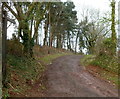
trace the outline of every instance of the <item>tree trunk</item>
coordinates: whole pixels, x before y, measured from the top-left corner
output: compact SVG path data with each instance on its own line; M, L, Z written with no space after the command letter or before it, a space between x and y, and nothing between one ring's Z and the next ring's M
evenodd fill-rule
M32 54L32 44L31 39L29 34L30 30L29 32L29 26L27 22L25 20L24 24L23 33L22 41L23 39L23 45L24 47L23 52L26 57L31 57L32 56L31 52Z
M67 48L69 51L69 43L68 34L67 37Z
M52 42L53 38L52 31L53 33L52 28L52 24L50 24L50 40L49 38L50 42L49 40L50 47L52 47Z
M57 48L62 48L61 40L61 36L59 32L57 36Z
M21 35L20 37L22 30L22 29L19 23L18 30L18 38L19 42L20 40Z
M33 23L34 21L32 17L31 22L30 31L30 35L32 39L32 31Z
M68 37L69 47L70 52L71 50L71 42L70 37L70 33L68 33Z
M79 32L77 34L75 47L75 54L77 51L77 43Z
M112 20L111 28L112 34L111 38L112 40L112 45L111 43L112 47L111 45L112 51L112 53L115 54L116 52L116 40L117 42L116 37L115 24L115 0L112 0L111 4L112 10L111 16Z
M36 20L36 23L34 29L34 34L33 39L37 40L36 41L36 45L37 44L39 43L38 39L39 40L38 30L40 22L41 22L40 18L39 20Z
M57 40L56 47L58 48L60 46L58 45L59 43L58 35L57 36Z
M51 48L52 46L53 37L52 32L53 32L52 29L52 24L50 27L50 41L49 42Z
M64 48L65 39L65 35L63 33L62 38L61 48Z
M44 41L43 45L47 45L47 38L48 28L49 24L47 19L45 22L44 30L45 30L44 34L45 32L45 37L43 43Z
M4 12L2 7L2 15L3 15L2 18L2 81L4 86L5 86L6 74L7 74L6 71L7 71L6 68L6 47L7 33L7 13L5 10ZM4 19L3 17L4 15Z
M53 31L52 30L53 26L52 28L51 17L51 13L50 4L49 7L49 46L52 47L52 42L53 38L52 35L53 37L52 33Z

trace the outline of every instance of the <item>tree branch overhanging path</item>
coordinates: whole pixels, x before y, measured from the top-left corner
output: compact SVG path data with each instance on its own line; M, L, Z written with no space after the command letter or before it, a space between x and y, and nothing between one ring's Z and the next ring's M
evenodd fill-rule
M65 48L71 51L75 51L75 53L78 49L82 54L84 49L86 49L88 54L94 54L97 43L102 43L104 39L111 38L106 35L110 35L110 29L112 32L112 40L114 37L114 43L116 43L115 36L116 38L115 27L115 22L114 17L115 19L115 12L114 10L115 4L113 0L111 3L112 10L111 17L104 15L106 16L100 16L100 11L95 9L89 9L85 8L82 15L81 16L81 20L82 21L78 22L77 15L77 11L75 10L75 6L73 2L58 2L60 3L53 2L45 3L47 2L43 2L35 3L37 2L32 2L20 3L22 2L3 3L4 7L8 9L16 19L17 20L19 24L18 29L18 39L22 39L24 50L25 55L31 53L31 57L33 52L32 50L35 44L39 44L38 38L40 38L39 35L45 35L44 39L43 40L44 43L41 45L59 48ZM40 24L43 24L44 29L44 33L39 30L40 26L43 26ZM113 48L114 48L116 44L114 44ZM115 50L116 49L112 50L115 51Z

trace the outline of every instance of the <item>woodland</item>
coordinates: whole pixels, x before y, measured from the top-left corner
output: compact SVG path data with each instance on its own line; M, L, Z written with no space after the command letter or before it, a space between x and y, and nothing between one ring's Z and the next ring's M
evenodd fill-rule
M61 56L70 55L80 55L84 57L80 60L80 64L82 64L88 71L105 79L109 82L118 87L119 81L118 82L119 67L118 69L119 61L119 53L120 55L119 46L119 41L118 31L116 28L119 23L116 17L117 10L115 9L116 5L116 0L111 0L108 5L110 5L111 10L103 14L98 10L91 8L84 8L81 14L81 16L77 16L77 12L75 8L74 2L61 2L63 1L55 2L13 2L12 0L9 2L1 2L2 11L6 11L8 17L13 18L15 22L14 27L15 33L13 33L11 39L6 39L6 69L3 73L4 77L3 78L3 97L8 97L13 96L11 97L21 96L28 97L30 96L30 92L34 94L35 93L30 91L37 82L41 83L39 96L42 96L42 91L47 89L45 84L46 80L44 77L44 72L45 73L47 69L47 65L52 64L53 60ZM78 17L80 17L82 21L78 21ZM44 38L42 39L40 38L41 34ZM10 33L7 31L7 35Z

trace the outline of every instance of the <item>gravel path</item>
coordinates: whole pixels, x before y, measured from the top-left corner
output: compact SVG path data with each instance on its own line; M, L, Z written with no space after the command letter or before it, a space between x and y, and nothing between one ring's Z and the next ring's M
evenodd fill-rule
M116 97L118 96L117 92L118 93L116 88L114 88L114 86L98 78L97 78L91 74L86 71L80 64L80 59L83 57L79 55L69 55L67 56L63 56L54 60L51 65L49 65L47 73L47 87L46 96L51 97Z

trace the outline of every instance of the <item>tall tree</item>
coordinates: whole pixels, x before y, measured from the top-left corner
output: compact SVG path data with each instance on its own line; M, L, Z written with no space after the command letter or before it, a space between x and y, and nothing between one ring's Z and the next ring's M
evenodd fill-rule
M19 28L18 28L19 30L18 31L19 35L21 38L23 42L22 44L24 45L24 54L29 57L30 56L32 56L32 49L34 45L34 41L38 35L38 29L41 19L41 18L40 15L38 19L39 12L40 14L42 10L40 10L41 8L41 3L39 2L40 3L35 2L31 3L32 2L23 2L25 3L19 2L12 2L13 7L14 5L14 10L9 4L9 3L4 2L3 5L14 15L17 20L19 24ZM34 20L34 31L36 32L32 33L32 30L33 18ZM42 12L41 16L43 17L44 14ZM31 22L31 27L30 25ZM32 23L31 21L32 19Z
M112 44L111 48L112 46L112 51L114 55L116 52L116 40L117 42L116 37L115 24L115 0L112 0L111 5L112 10L111 8L112 11L111 16L112 23L111 26L112 36L111 34L112 43L111 46Z
M100 15L99 11L92 9L88 10L84 10L86 11L86 13L84 12L83 16L83 20L79 23L78 28L79 32L80 31L79 35L80 33L79 38L79 42L80 50L82 51L83 49L87 49L87 53L89 54L93 54L94 53L94 49L96 44L96 42L100 36L101 35L103 35L107 34L103 32L105 32L105 27L103 27L103 23L100 22L100 17L96 17L99 16L100 16ZM94 10L94 14L92 13Z

